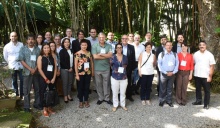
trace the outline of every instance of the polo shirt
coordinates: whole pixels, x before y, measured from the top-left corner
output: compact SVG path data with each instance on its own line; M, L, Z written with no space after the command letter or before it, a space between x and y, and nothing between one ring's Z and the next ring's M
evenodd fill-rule
M212 53L206 50L205 49L204 53L203 53L199 51L196 52L193 56L195 65L194 68L194 76L204 78L208 78L210 71L210 65L216 64L214 57Z
M94 69L97 71L105 71L110 69L110 62L108 58L104 59L101 60L99 59L94 59ZM105 42L105 46L104 47L100 46L100 45L98 42L96 45L95 43L92 47L92 54L97 54L101 53L101 49L105 49L105 53L108 54L106 53L112 52L112 46L106 43Z
M193 56L191 54L187 53L185 57L184 57L182 53L180 53L182 52L178 53L179 65L179 70L193 70L194 68L194 63Z

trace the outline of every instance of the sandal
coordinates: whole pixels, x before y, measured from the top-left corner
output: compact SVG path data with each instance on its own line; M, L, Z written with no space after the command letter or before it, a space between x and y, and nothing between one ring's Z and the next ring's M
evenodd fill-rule
M88 101L85 102L85 106L86 108L90 107L90 105Z
M84 106L83 107L83 102L80 102L79 107L79 108L83 108Z

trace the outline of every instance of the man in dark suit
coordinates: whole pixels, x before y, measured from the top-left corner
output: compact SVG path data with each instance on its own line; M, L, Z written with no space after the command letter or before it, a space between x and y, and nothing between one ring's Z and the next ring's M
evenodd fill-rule
M181 46L181 45L184 41L184 39L183 34L178 34L177 37L177 43L174 44L172 50L173 52L178 53L182 51Z
M123 46L123 55L127 56L128 62L128 64L126 68L127 74L128 84L126 92L126 98L130 100L130 101L134 101L132 97L132 92L133 90L131 84L131 78L132 70L134 70L135 64L135 53L134 46L129 44L128 44L127 40L128 42L128 36L126 35L122 35L121 41Z
M80 50L81 50L80 43L81 40L84 39L85 35L84 37L85 34L83 30L78 30L77 33L77 39L72 41L72 50L73 54L74 54ZM92 52L91 51L91 44L89 40L86 40L88 45L87 50L88 51Z
M165 36L161 36L161 41L160 39L161 46L158 47L156 51L156 58L158 61L158 55L165 50L165 45L167 41L167 37ZM157 84L157 89L158 95L159 97L159 93L160 81L160 72L158 66L156 67L157 73L157 79L158 83Z

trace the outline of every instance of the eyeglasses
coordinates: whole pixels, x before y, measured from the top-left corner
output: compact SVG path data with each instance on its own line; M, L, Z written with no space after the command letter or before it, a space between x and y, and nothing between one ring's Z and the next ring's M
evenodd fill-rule
M117 49L122 49L122 47L117 47Z
M127 40L127 38L120 38L123 40Z

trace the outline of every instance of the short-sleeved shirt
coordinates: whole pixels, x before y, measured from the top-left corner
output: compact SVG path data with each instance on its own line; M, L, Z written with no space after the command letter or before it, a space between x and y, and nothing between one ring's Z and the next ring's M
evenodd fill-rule
M135 58L137 62L138 60L138 59L141 53L145 51L145 47L141 44L140 43L137 47L134 43L133 45L135 49Z
M100 60L97 59L94 59L94 69L97 71L105 71L110 69L110 63L108 58ZM98 42L96 45L95 43L92 47L92 54L97 54L101 53L101 49L105 50L105 52L106 54L110 52L112 52L112 46L106 43L105 42L105 46L104 47L100 46L100 45Z
M124 69L123 72L124 73L119 73L118 71L119 67L122 67L128 64L127 56L123 55L122 61L121 62L119 61L118 60L116 55L112 55L114 56L110 59L112 70L112 77L117 80L123 80L127 79L127 77L126 68L122 68Z
M20 61L24 61L28 66L32 68L36 68L37 64L37 59L40 54L40 50L39 47L35 46L32 51L29 49L27 45L23 46L20 50L19 55L19 59ZM22 75L26 76L30 75L30 71L26 68L24 66L24 74Z
M75 55L75 57L78 61L77 69L75 70L78 70L78 74L81 75L87 75L85 74L90 75L91 73L91 58L90 60L91 56L91 53L89 52L85 54L80 53L76 52L78 53L75 53L74 57ZM89 64L89 68L88 66Z
M194 68L194 76L204 78L208 78L210 71L210 65L216 64L214 57L212 53L206 50L204 53L202 53L199 51L196 52L193 56L195 65Z

